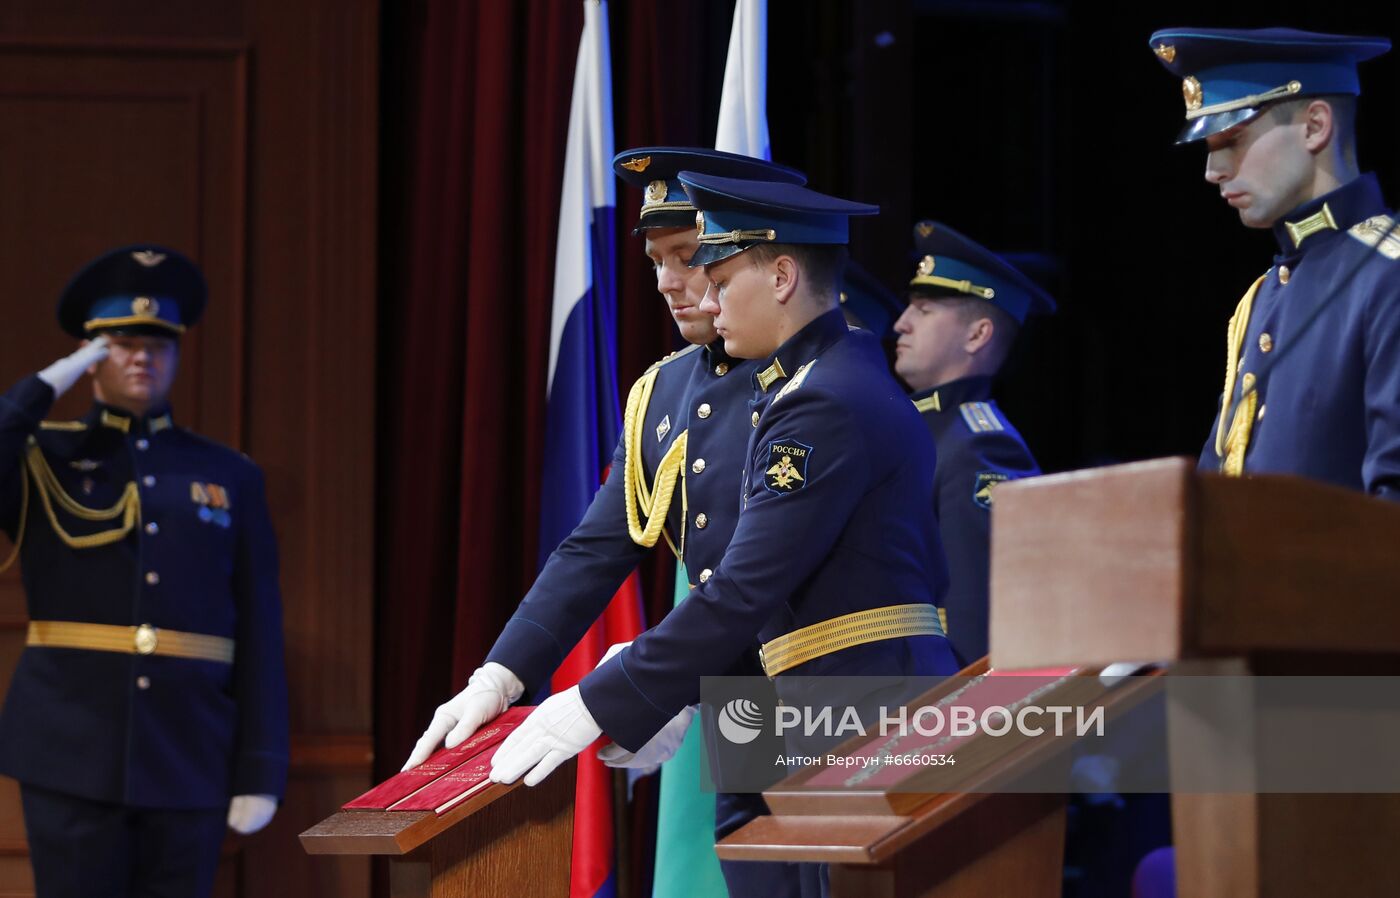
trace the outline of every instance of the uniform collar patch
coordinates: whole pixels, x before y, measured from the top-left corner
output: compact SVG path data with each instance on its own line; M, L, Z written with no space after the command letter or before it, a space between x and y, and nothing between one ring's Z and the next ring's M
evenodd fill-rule
M766 392L777 381L787 376L779 360L775 358L773 362L766 368L756 374L756 379L761 392Z
M921 413L926 413L930 411L937 412L941 412L942 408L939 393L936 389L928 396L913 401L916 409Z

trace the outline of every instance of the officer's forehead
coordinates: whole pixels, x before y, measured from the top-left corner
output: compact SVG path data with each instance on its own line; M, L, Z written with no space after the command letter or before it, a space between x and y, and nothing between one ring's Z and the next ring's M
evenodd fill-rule
M645 248L648 254L664 251L670 251L690 245L698 247L697 233L694 227L678 227L674 228L660 228L648 229L645 233Z

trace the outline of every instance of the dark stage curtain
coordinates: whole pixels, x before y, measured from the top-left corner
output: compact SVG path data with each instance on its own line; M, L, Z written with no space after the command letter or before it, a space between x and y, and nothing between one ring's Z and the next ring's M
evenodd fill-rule
M438 704L456 692L479 662L535 576L545 379L558 197L582 9L580 2L464 3L454 0L385 3L381 207L381 335L379 347L376 746L378 773L395 773ZM729 3L610 3L617 147L644 144L712 144L730 16ZM677 339L632 226L642 199L636 191L619 189L619 382L624 390L651 362L673 349ZM670 565L658 556L644 572L650 622L671 602Z

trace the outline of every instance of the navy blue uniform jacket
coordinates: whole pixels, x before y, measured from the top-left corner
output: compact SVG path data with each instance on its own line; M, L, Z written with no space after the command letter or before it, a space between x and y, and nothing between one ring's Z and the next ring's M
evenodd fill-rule
M865 331L850 331L838 309L817 318L761 363L760 373L776 361L783 372L775 381L757 386L750 408L742 509L732 540L718 566L663 621L581 682L583 701L607 736L635 751L686 705L698 701L700 676L725 674L733 660L767 640L840 615L893 604L938 603L947 587L947 575L933 509L935 448L915 409L888 370L879 342ZM947 666L932 662L941 652L951 661L943 637L915 637L857 646L809 661L789 671L793 676L948 673Z
M54 401L52 388L33 375L0 397L0 525L15 538L26 477L29 498L20 556L30 619L162 628L234 639L234 663L54 647L28 647L22 652L0 719L0 771L27 784L87 799L150 808L220 808L237 794L283 794L288 768L288 718L276 547L260 471L247 457L172 424L167 414L141 418L98 404L81 422L40 423ZM141 522L119 542L95 548L72 549L57 536L24 469L24 457L32 437L66 494L90 509L110 508L132 481L140 488ZM60 525L74 537L112 528L112 523L85 522L56 508ZM212 485L223 490L225 513L214 513L192 498Z
M1295 210L1274 226L1281 250L1259 288L1249 314L1232 395L1230 419L1241 402L1247 379L1256 381L1257 398L1243 464L1244 473L1284 473L1312 478L1392 499L1400 498L1400 230L1384 237L1392 222L1373 175L1365 175ZM1325 204L1337 226L1309 236L1296 248L1285 226L1319 212ZM1201 470L1219 471L1224 460L1216 445L1219 414L1199 460ZM1322 305L1326 305L1310 324L1306 320Z
M641 444L642 476L651 484L660 463L683 433L686 437L684 466L667 511L666 537L681 554L691 580L708 577L717 566L737 522L744 461L744 440L749 431L752 361L738 361L726 355L719 341L706 347L690 346L658 363L642 377L655 376L649 403L640 411L637 428ZM648 550L629 536L624 477L627 434L620 439L608 475L578 526L555 550L486 658L509 668L525 685L527 695L539 690L596 619ZM733 673L756 673L756 658L742 659ZM693 526L698 515L704 515L704 527Z
M934 501L948 564L950 584L944 604L946 631L960 662L965 666L988 653L990 515L997 484L1041 473L1024 440L991 399L991 377L968 377L911 395L933 437L938 452Z

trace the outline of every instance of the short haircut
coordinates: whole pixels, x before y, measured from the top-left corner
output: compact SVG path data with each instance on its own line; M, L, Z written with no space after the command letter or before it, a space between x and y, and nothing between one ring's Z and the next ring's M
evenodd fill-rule
M1278 101L1267 108L1266 112L1276 124L1288 124L1294 122L1300 113L1316 100L1326 101L1333 111L1333 124L1336 146L1344 161L1350 165L1357 165L1355 131L1357 97L1343 94L1315 96Z
M955 308L960 324L969 325L982 318L990 319L993 324L993 339L988 348L991 354L989 359L998 370L1010 353L1020 329L1020 324L1013 316L987 300L960 293L914 289L912 299L933 300Z
M833 244L782 244L758 243L744 252L757 267L771 262L783 255L788 255L795 260L804 277L810 282L809 291L815 298L829 297L834 298L838 295L849 256L848 249L845 245Z

